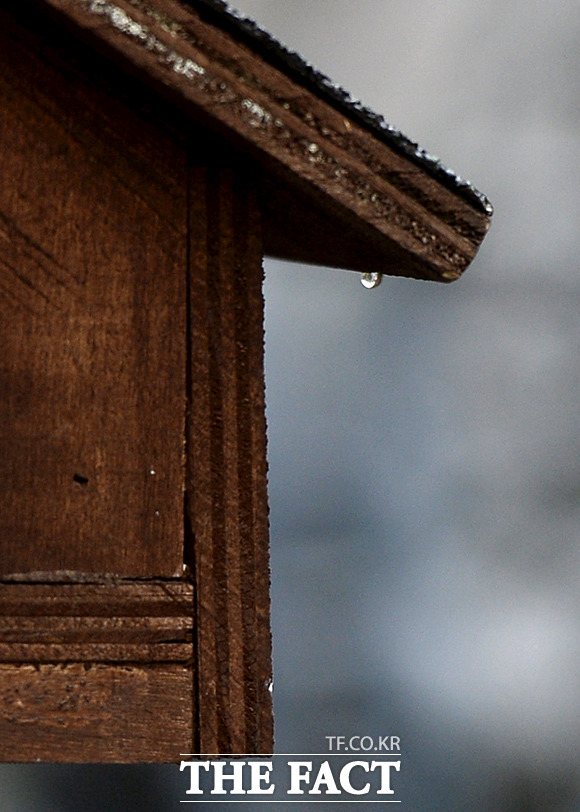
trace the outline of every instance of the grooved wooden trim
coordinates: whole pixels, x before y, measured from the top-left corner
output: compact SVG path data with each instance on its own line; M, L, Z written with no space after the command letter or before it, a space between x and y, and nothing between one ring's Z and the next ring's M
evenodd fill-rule
M201 167L191 169L190 317L191 321L191 406L188 429L188 489L193 546L188 560L194 571L197 591L197 659L199 678L199 753L268 753L272 751L271 686L271 650L269 624L269 577L265 423L263 382L262 265L259 212L251 184L240 169Z
M180 753L189 751L194 745L194 725L197 714L194 689L196 678L193 637L194 615L194 588L188 581L107 581L98 583L0 583L0 761L131 762L178 761Z
M191 662L194 655L193 639L194 617L193 586L186 581L73 584L26 584L0 583L0 662L144 662Z
M196 117L250 152L270 171L289 184L301 186L313 208L331 219L335 243L347 243L347 255L358 267L352 239L342 233L350 227L361 242L371 241L385 272L447 282L459 277L473 258L490 224L490 215L480 211L407 158L379 140L345 112L336 109L268 63L247 46L201 19L193 5L167 0L37 0L41 5L57 11L97 42L124 59L146 80L165 90ZM340 254L327 238L322 256L313 244L313 262L340 263ZM270 240L270 248L292 254L293 249L281 233Z

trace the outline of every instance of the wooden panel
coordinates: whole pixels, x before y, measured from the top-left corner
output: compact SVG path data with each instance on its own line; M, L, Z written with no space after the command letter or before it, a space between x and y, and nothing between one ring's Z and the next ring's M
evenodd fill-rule
M179 754L192 749L192 723L193 671L181 665L169 664L159 666L91 664L68 664L16 665L0 664L0 760L30 762L140 762L179 761Z
M191 170L191 385L192 397L188 435L188 482L192 542L187 559L194 572L197 590L200 753L269 753L272 748L268 536L263 375L262 274L259 212L252 190L242 171L209 167Z
M112 55L236 146L246 150L276 179L265 244L272 253L285 258L447 282L459 277L473 258L490 225L490 210L474 199L467 200L409 157L381 140L344 107L330 105L303 82L297 82L231 34L207 22L195 7L173 0L119 0L94 3L89 0L36 0L36 5L53 10L99 47ZM287 194L277 198L276 187L280 181L299 192L288 221L284 203ZM301 218L298 206L302 197L315 212L312 218ZM359 253L356 246L371 244L372 250Z
M0 30L0 158L0 466L0 573L73 571L141 576L182 575L186 340L186 151L148 120L120 103L109 88L106 92L68 61L2 15Z
M0 761L174 761L194 746L193 724L197 716L194 705L193 585L185 581L106 581L87 583L0 583Z

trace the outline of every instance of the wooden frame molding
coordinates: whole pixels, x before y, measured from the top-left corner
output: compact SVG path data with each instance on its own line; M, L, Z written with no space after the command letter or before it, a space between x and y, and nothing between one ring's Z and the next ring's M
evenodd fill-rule
M84 583L0 583L0 761L125 762L178 760L183 744L194 741L194 728L197 723L194 696L193 585L184 580L135 581L93 578Z
M99 581L60 583L0 583L0 662L65 663L75 661L91 663L123 662L142 663L170 662L188 664L193 658L193 585L185 581L132 581L107 579Z

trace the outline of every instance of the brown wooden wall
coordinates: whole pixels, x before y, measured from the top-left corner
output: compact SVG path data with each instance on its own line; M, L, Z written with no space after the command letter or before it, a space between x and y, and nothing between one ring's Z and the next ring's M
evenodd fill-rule
M270 684L269 585L263 375L261 220L253 176L232 156L210 147L204 135L151 98L45 23L36 32L0 11L0 433L0 758L7 760L116 761L176 761L181 753L271 752L272 744Z

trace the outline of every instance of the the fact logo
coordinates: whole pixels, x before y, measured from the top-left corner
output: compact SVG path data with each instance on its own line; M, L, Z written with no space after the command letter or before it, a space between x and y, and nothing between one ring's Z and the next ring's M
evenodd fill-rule
M180 766L181 771L188 773L189 785L185 792L188 798L184 803L207 802L218 802L219 798L237 796L245 801L257 803L269 800L286 798L295 802L338 801L365 802L373 799L396 803L394 782L401 769L400 754L349 755L335 752L327 754L312 754L298 757L294 754L276 755L269 760L257 759L183 760Z

